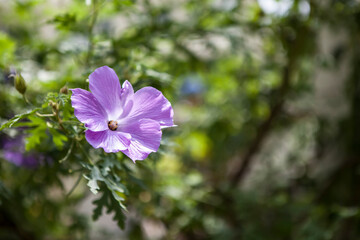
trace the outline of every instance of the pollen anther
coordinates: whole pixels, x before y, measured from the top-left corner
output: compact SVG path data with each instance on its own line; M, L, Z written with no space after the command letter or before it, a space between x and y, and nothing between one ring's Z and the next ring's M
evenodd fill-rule
M112 120L108 122L108 128L113 131L117 130L118 126L118 125L117 121Z

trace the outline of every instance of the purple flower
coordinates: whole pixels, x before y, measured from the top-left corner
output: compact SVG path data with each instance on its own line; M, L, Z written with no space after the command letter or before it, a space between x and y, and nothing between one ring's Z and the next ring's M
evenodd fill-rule
M95 70L89 77L89 87L91 92L77 88L72 90L72 95L71 99L75 116L88 128L85 133L86 140L95 148L103 148L106 153L121 151L134 161L137 160L144 160L151 152L155 152L159 149L162 134L161 129L174 126L173 121L173 110L169 101L165 98L161 92L154 88L150 87L145 87L134 93L132 85L126 80L121 87L119 80L114 70L106 66L104 66Z
M44 156L38 154L32 153L26 153L25 150L24 143L24 139L22 135L19 135L14 138L3 138L3 157L8 161L18 166L29 168L35 168L39 166L39 164L44 163Z

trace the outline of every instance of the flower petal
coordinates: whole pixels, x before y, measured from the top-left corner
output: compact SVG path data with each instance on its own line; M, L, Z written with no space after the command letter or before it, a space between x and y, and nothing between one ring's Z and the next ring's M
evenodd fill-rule
M102 131L108 129L107 122L107 115L105 111L93 94L85 90L77 88L78 89L71 89L72 93L71 100L72 105L74 109L74 113L78 120L85 124L86 127L93 131Z
M121 96L121 100L122 106L121 104L122 111L121 116L120 114L119 119L124 119L129 114L131 110L133 105L133 101L134 91L132 86L131 83L126 80L123 84L122 86L121 93L120 98Z
M127 133L116 131L107 130L99 132L95 132L88 129L85 133L86 140L95 148L103 148L105 152L109 153L112 152L118 152L127 149L130 144L131 135Z
M89 76L89 88L101 105L104 108L108 115L109 120L114 120L120 115L121 111L121 103L120 99L121 89L120 83L115 71L107 66L102 67L98 68Z
M163 95L160 91L154 88L150 87L144 87L135 93L133 99L133 105L131 111L127 117L126 122L130 122L137 121L141 119L146 118L158 121L161 127L169 127L173 126L173 111L172 107L170 103Z
M124 102L134 95L134 91L132 86L130 82L127 80L125 80L122 86L121 93L121 100Z
M120 130L131 134L131 142L128 149L121 151L134 161L138 160L144 160L151 152L155 152L159 149L162 133L160 128L160 124L157 121L149 119L143 119L139 121L130 125L125 126Z

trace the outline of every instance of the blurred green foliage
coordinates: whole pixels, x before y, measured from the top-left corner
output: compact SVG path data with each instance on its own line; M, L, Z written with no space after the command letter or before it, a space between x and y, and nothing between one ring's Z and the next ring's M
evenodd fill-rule
M16 166L2 158L0 168L0 239L96 239L92 226L98 224L78 210L82 201L95 193L92 216L96 221L106 210L124 231L113 239L287 239L360 239L360 195L358 189L360 182L360 60L359 56L360 4L355 0L258 0L76 0L70 1L20 0L10 1L0 0L0 95L1 141L4 145L7 138L24 137L24 155L30 153L49 160L35 169ZM68 88L88 88L87 76L95 69L105 64L115 69L121 81L129 80L136 90L144 86L152 86L162 91L174 107L176 128L165 130L160 150L144 161L134 164L121 153L108 155L101 149L93 149L84 138L84 127L73 115ZM21 73L26 83L26 92L22 95L15 90L12 74ZM111 233L104 234L101 239L111 239Z

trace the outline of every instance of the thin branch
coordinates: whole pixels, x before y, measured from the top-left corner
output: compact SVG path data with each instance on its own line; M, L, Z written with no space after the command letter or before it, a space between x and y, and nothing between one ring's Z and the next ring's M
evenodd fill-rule
M291 64L289 63L283 70L282 83L280 87L277 101L271 109L269 117L262 123L258 129L257 135L252 143L246 152L243 158L242 162L240 166L234 174L231 179L231 184L234 186L240 183L243 179L245 174L248 169L250 164L253 160L255 155L261 147L262 144L266 138L270 131L273 123L278 116L282 112L285 98L290 86Z
M89 43L88 44L88 48L85 65L88 67L90 66L90 60L93 54L94 45L93 38L93 31L97 20L98 14L97 0L93 0L92 5L92 10L91 17L88 30L88 39Z
M77 142L77 144L84 154L85 156L88 160L91 165L95 165L93 161L92 162L91 158L85 150L82 145Z
M75 183L71 189L66 195L67 198L70 196L79 184L82 178L82 174L81 173Z
M42 114L38 112L35 112L36 115L40 117L53 117L56 115L52 114Z
M76 142L72 141L71 145L67 153L64 158L63 157L60 161L59 159L59 163L61 163L67 160L69 157L72 151L75 144L75 143Z
M69 134L68 130L64 127L62 120L60 117L59 107L58 109L59 104L57 104L57 107L53 107L53 113L56 118L61 130L67 135L69 135Z

